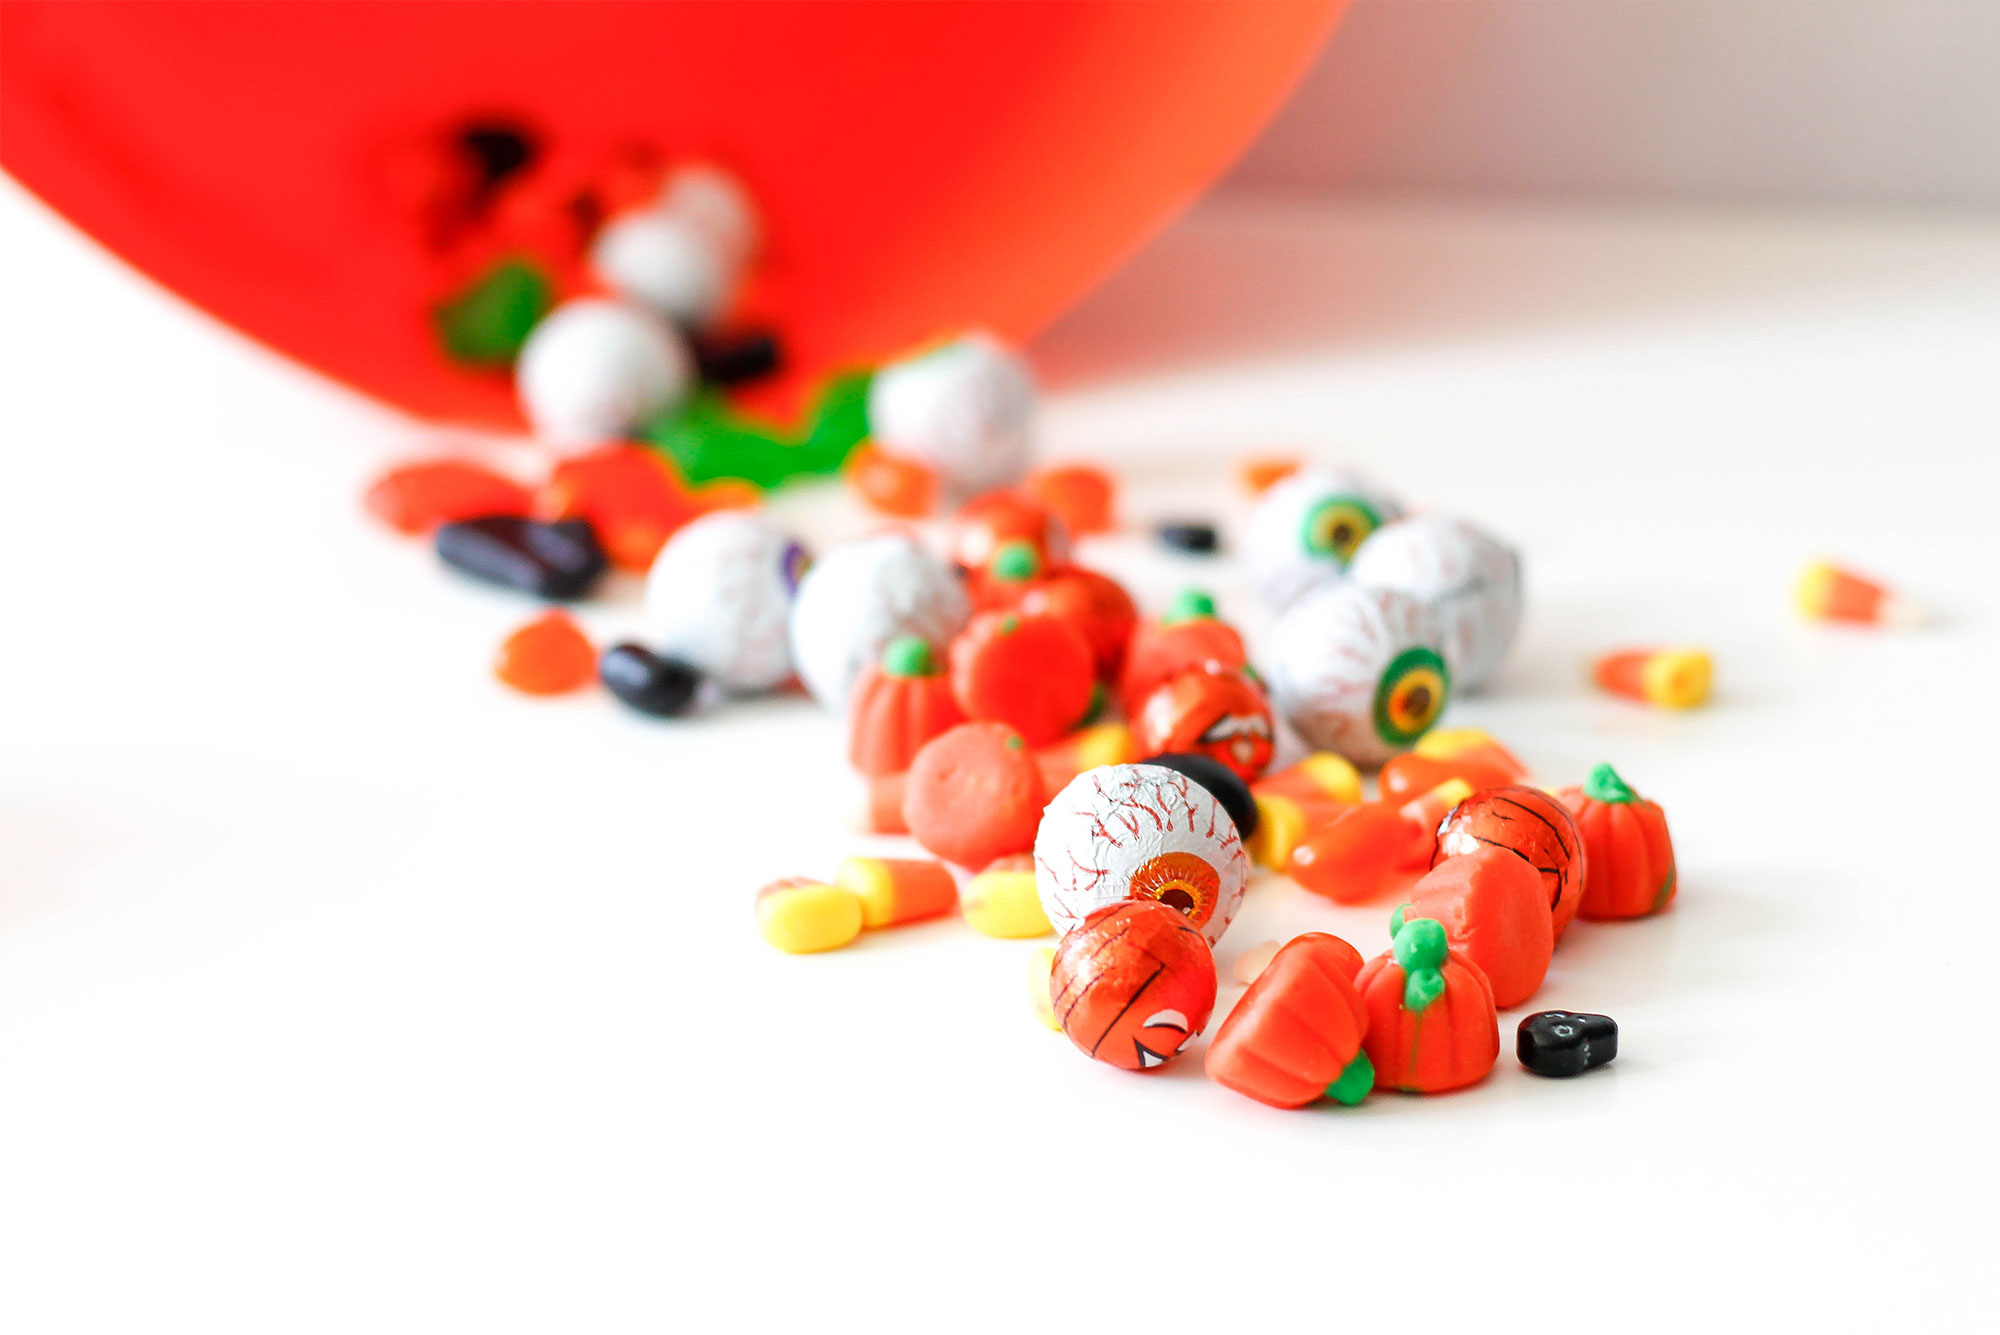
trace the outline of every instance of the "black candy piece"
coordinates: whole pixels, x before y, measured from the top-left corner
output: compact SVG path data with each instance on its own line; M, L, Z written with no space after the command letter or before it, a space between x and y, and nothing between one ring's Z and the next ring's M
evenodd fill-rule
M606 558L588 523L579 519L545 523L520 517L496 515L449 523L436 530L437 555L448 565L475 578L552 600L571 600L584 596L606 569Z
M1138 763L1165 767L1185 775L1208 791L1230 816L1241 838L1248 840L1255 832L1259 822L1258 808L1247 784L1236 772L1210 756L1198 753L1163 753L1146 758Z
M480 178L481 190L490 189L529 166L538 154L538 147L531 135L521 127L503 122L473 122L458 131L458 146L476 165Z
M659 655L636 643L622 643L607 649L600 659L599 669L602 682L613 695L638 712L658 717L672 717L688 713L703 678L696 669L676 659Z
M703 380L720 385L735 385L762 378L777 371L783 359L777 337L768 331L751 331L734 335L698 336L692 341L692 349L699 375Z
M1219 541L1216 527L1209 522L1167 522L1159 526L1158 539L1168 547L1192 553L1213 553L1218 549Z
M1618 1027L1613 1018L1600 1014L1547 1011L1525 1017L1518 1026L1516 1051L1519 1061L1531 1072L1546 1077L1568 1077L1611 1062L1617 1054Z

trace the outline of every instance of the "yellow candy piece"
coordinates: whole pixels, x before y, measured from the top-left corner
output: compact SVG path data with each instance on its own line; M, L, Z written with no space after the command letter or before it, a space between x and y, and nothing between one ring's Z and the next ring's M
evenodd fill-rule
M1413 747L1414 753L1425 758L1444 760L1477 747L1495 745L1494 740L1487 732L1474 728L1434 729L1417 740Z
M756 905L759 931L767 943L780 950L797 954L821 952L841 948L854 940L863 928L863 908L861 898L846 888L794 878L767 886L759 894Z
M1131 759L1131 734L1126 724L1113 722L1095 725L1085 730L1073 739L1074 752L1080 772L1104 766L1126 763Z
M1007 939L1027 939L1050 934L1052 927L1041 906L1035 874L1030 866L990 868L973 877L965 886L960 897L961 911L966 921L977 930L989 936Z
M1308 756L1297 764L1297 769L1310 776L1327 797L1346 805L1359 805L1363 800L1361 776L1355 766L1344 757L1332 752L1319 752Z
M1245 849L1257 865L1281 872L1286 868L1291 851L1303 838L1307 829L1307 817L1300 803L1280 795L1252 794L1259 814L1257 831L1246 841Z
M1036 949L1030 956L1027 978L1030 1002L1037 1017L1048 1029L1061 1033L1061 1026L1054 1013L1050 986L1055 954L1054 948L1045 946Z

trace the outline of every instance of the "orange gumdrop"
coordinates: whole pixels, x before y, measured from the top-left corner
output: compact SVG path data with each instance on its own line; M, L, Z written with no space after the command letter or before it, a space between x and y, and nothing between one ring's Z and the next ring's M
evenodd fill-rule
M1071 536L1080 536L1110 532L1114 526L1116 483L1112 475L1103 469L1082 463L1046 467L1031 473L1024 484L1029 496L1060 519Z
M553 611L519 628L503 642L494 669L496 677L513 689L532 695L555 695L577 690L596 678L596 653L591 643L565 613Z
M406 535L422 535L446 523L494 515L526 516L532 501L527 489L508 478L477 465L459 460L438 460L394 468L374 481L363 499L367 509L379 519Z
M865 442L850 455L845 471L849 484L865 504L880 512L901 518L923 518L934 512L938 504L939 484L936 473L924 464L887 453L870 442Z

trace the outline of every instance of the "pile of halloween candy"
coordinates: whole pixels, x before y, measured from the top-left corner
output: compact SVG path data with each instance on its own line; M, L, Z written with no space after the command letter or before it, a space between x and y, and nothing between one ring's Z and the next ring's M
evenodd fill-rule
M1251 586L1276 617L1258 666L1210 597L1191 590L1149 616L1114 578L1077 562L1071 541L1115 527L1116 480L1089 465L1033 467L1033 379L1017 354L977 333L826 381L799 432L778 432L736 412L730 388L777 365L777 340L731 323L762 232L747 193L723 171L628 152L596 179L540 167L532 140L476 125L447 139L448 170L419 194L430 243L466 258L433 313L442 347L462 362L512 373L524 414L555 460L533 485L464 457L426 460L390 471L369 492L370 509L463 573L549 602L587 598L611 565L646 574L641 633L601 653L558 611L529 622L503 644L496 672L525 693L563 693L597 681L638 712L676 716L705 698L802 688L847 720L849 760L868 785L867 829L911 836L933 859L848 857L830 879L785 878L756 896L758 928L773 947L804 954L842 947L867 931L951 913L997 938L1061 937L1030 960L1033 1008L1093 1058L1133 1070L1164 1065L1207 1027L1220 985L1212 948L1236 914L1255 863L1341 904L1398 898L1389 950L1373 960L1323 932L1238 952L1236 977L1249 988L1209 1044L1207 1071L1222 1084L1279 1107L1359 1099L1376 1086L1431 1093L1479 1081L1498 1058L1497 1011L1530 1000L1573 918L1624 919L1660 912L1675 897L1675 861L1663 814L1606 766L1553 795L1487 734L1433 728L1452 696L1486 684L1512 644L1522 611L1519 560L1507 546L1464 520L1418 513L1344 469L1256 460L1241 471L1258 500L1239 548ZM758 507L769 486L833 470L892 525L833 546L816 562ZM1712 668L1699 649L1634 649L1607 655L1593 674L1603 689L1665 708L1705 699ZM1611 1059L1617 1027L1606 1017L1547 1011L1521 1022L1516 1050L1530 1071L1569 1075ZM1814 567L1799 595L1813 615L1886 620L1887 591L1831 567ZM1214 526L1192 521L1161 530L1169 546L1214 552ZM1287 729L1311 754L1269 773Z

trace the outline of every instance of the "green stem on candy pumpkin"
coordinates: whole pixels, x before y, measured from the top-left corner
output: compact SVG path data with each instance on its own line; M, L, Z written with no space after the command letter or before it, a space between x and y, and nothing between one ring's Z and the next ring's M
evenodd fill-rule
M1448 943L1443 925L1433 918L1406 918L1396 927L1392 943L1392 954L1398 965L1405 971L1404 1008L1414 1014L1420 1014L1444 993L1445 985L1441 970L1448 956Z
M1639 795L1621 779L1609 763L1600 763L1591 770L1582 787L1583 794L1592 800L1612 804L1625 804L1638 800Z
M1199 590L1190 588L1179 591L1160 620L1162 625L1172 625L1180 622L1214 617L1216 612L1215 602L1209 595Z
M937 675L938 670L934 653L928 642L919 636L903 635L892 639L884 649L882 660L883 670L892 677L905 678L925 678Z
M1336 1080L1325 1088L1324 1096L1342 1104L1350 1106L1357 1104L1372 1090L1376 1074L1365 1050L1357 1053L1355 1057L1342 1071Z

